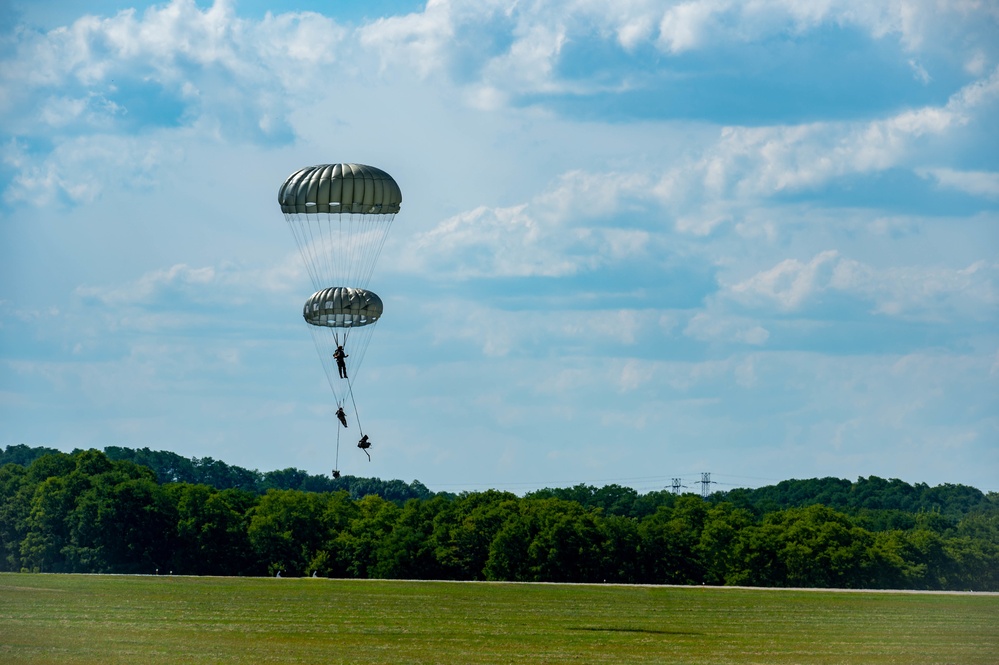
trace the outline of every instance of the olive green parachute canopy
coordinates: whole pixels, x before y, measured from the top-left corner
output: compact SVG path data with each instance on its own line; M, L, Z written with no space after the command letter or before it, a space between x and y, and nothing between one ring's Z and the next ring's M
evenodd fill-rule
M333 287L316 292L306 301L303 312L304 318L309 325L342 328L351 328L369 325L376 322L381 316L383 311L383 303L378 295L368 290L346 287Z
M380 297L372 291L350 287L331 287L317 291L306 302L303 309L303 315L314 342L325 373L338 405L343 404L350 392L377 322L383 314L383 303ZM342 345L346 353L345 363L349 379L341 379L334 356L335 349Z
M402 196L399 186L389 174L375 167L358 164L325 164L303 168L289 176L279 190L278 198L283 213L348 213L385 215L399 213Z
M301 169L290 175L281 186L278 193L278 202L295 239L315 288L320 289L333 284L347 284L360 288L366 287L395 215L400 209L402 195L398 184L388 173L372 166L342 163L312 166Z

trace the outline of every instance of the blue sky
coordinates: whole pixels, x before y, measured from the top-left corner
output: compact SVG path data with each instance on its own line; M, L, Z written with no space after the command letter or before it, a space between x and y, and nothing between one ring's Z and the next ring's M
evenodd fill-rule
M86 2L13 0L0 8L0 443L60 447L144 446L266 470L291 466L327 474L336 440L331 393L299 311L312 288L275 198L283 178L304 166L332 162L370 163L394 175L405 197L370 285L386 304L354 386L358 409L374 445L370 464L345 433L340 463L343 473L421 481L437 491L621 483L647 492L710 471L720 490L792 478L880 476L999 490L999 10L989 2L732 0L519 3L464 0L416 2Z

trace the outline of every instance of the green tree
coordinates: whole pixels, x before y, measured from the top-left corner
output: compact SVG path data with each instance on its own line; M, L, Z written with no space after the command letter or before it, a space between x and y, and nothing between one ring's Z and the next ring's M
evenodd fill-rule
M0 450L0 467L9 464L15 464L20 466L27 467L38 458L44 455L55 454L62 454L57 450L52 448L42 447L31 447L21 444L7 446L4 450Z
M258 504L249 511L249 522L247 533L251 547L270 575L280 572L284 575L295 576L306 574L325 544L327 533L323 520L328 495L301 492L296 490L270 490L260 499Z
M237 489L218 490L203 484L194 485L184 483L166 487L177 509L177 545L173 562L169 569L179 573L203 575L238 575L267 573L266 568L258 565L248 535L250 512L260 498L255 494Z
M20 561L25 569L38 572L74 572L72 565L67 566L64 550L70 543L70 536L67 515L75 508L76 498L81 489L65 477L52 476L37 485L32 495L29 514L25 520L25 533L19 547Z
M597 522L596 514L586 510L578 503L554 498L544 499L524 499L519 502L518 512L511 515L497 533L490 546L490 555L485 567L486 579L559 582L581 582L601 579L604 538Z
M974 539L967 537L948 538L944 543L944 552L950 562L950 571L946 580L948 589L954 589L978 591L999 591L999 545L980 539Z
M383 537L377 551L377 562L372 570L373 576L381 578L426 579L440 579L443 575L443 569L435 555L436 549L432 540L435 518L450 511L452 503L441 497L424 501L413 499L407 501L401 512L397 515L394 525Z
M348 556L340 556L340 546L339 541L340 535L348 530L352 521L360 515L360 511L357 505L343 489L327 495L321 518L324 530L322 547L315 555L309 566L309 571L323 576L336 577L347 577Z
M360 578L373 578L392 571L392 557L385 545L386 540L392 532L402 511L397 505L376 495L369 495L356 502L358 513L350 522L347 528L339 533L335 541L336 553L342 567L348 576ZM381 565L383 558L385 563Z
M68 540L62 550L68 566L77 571L126 573L135 572L153 572L171 559L176 515L173 505L156 480L153 470L127 461L113 461L101 452L90 450L76 454L76 468L65 477L75 499L64 519L68 532Z
M761 526L744 528L736 540L736 555L743 564L726 580L730 583L774 586L864 588L872 586L877 577L876 558L872 549L874 539L871 533L853 525L847 516L822 505L813 505L805 508L794 508L766 515Z
M24 467L13 463L0 466L0 571L18 571L21 567L21 544L27 531L27 520L30 513L32 496L36 485L29 481L27 471Z
M748 510L737 508L732 504L725 502L708 509L698 543L695 549L703 565L704 582L713 585L724 584L731 573L738 568L738 562L736 558L735 543L742 529L749 527L754 523L753 516Z
M600 532L601 547L598 574L599 581L615 583L634 583L640 580L641 574L640 560L641 552L641 538L638 521L634 518L618 515L598 516L597 525Z
M490 555L490 546L496 535L510 516L517 512L519 499L512 493L490 490L485 492L465 493L453 501L449 511L439 513L435 518L433 531L430 537L436 558L444 574L448 579L469 580L484 580L486 563Z
M642 553L642 581L651 583L702 584L704 572L698 546L707 513L707 505L700 497L685 495L678 498L672 508L664 506L659 508L655 514L643 520L639 525Z

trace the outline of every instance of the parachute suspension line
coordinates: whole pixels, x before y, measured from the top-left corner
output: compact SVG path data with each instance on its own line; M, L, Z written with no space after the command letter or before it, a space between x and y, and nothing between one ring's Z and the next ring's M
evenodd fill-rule
M373 274L375 266L386 242L395 214L329 213L286 213L285 216L314 287L318 289L340 286L366 288Z
M346 281L345 286L363 288L365 285L356 282L355 276L353 272L355 264L354 255L356 251L355 247L357 242L352 224L353 214L347 213L342 213L338 217L341 241L338 249L342 264L342 272Z
M314 286L318 281L318 276L314 268L314 262L310 259L311 247L306 237L304 225L297 224L292 215L286 213L285 216L300 253L306 266L307 271Z
M329 241L328 234L323 223L322 213L307 214L308 223L312 232L313 241L312 246L314 250L313 259L316 263L316 270L318 277L320 283L313 285L317 290L323 288L328 285L322 284L329 268L329 263L327 247Z
M323 283L315 288L320 289L327 288L333 286L344 286L340 284L326 284L336 275L337 265L337 258L335 252L337 239L333 233L333 221L329 213L316 215L316 225L320 228L323 241L321 249L321 259L323 263L323 273L321 277Z
M360 283L367 284L373 275L374 269L386 240L395 214L380 214L378 215L357 215L356 223L359 228L359 233L365 238L359 245L359 252L362 252L356 264L358 266Z
M359 434L363 437L363 430L354 398L352 388L352 379L348 379L348 391L350 396L354 411L354 417L356 422L357 422Z
M387 229L385 215L368 215L369 219L365 220L365 231L367 239L365 246L366 254L361 265L364 271L362 278L366 283L371 279L378 256L379 244L380 239L379 234L384 235L385 229Z
M313 286L317 289L323 288L325 261L324 235L319 214L310 213L303 216L303 225L308 232L308 239L307 246L309 251L307 260L310 264L314 279Z
M323 368L334 396L338 402L342 401L334 376L338 375L335 366L335 362L332 356L333 349L328 348L329 344L329 336L327 332L319 327L307 325L312 336Z
M340 437L340 433L341 427L338 421L335 426L337 431L337 436L335 452L335 462L333 467L335 471L339 470L338 458L339 454ZM338 403L338 408L340 408L339 401Z
M366 284L371 274L371 262L370 249L372 244L371 237L373 230L372 226L373 218L379 217L376 215L356 215L355 225L359 234L363 239L358 243L357 250L356 264L358 272L357 279Z
M326 268L327 272L324 276L326 283L320 288L342 286L347 285L336 283L342 260L340 249L343 243L341 230L337 221L338 215L334 213L325 213L322 219L325 225L327 236L327 244L324 255L327 264Z
M367 278L369 279L373 273L374 266L377 262L388 237L388 231L394 218L394 214L386 215L386 219L383 223L385 228L382 231L381 236L374 251Z
M355 272L359 264L359 254L360 250L363 246L363 235L357 227L362 216L355 213L344 214L341 224L346 227L348 238L344 248L346 255L346 268L347 277L350 282L350 286L357 286L363 289L366 285L358 281L358 276Z
M369 339L372 335L377 322L376 322L358 330L357 334L361 336L360 343L355 346L354 353L357 354L353 363L353 367L356 368L360 366L366 354ZM345 343L346 341L346 332L345 334Z

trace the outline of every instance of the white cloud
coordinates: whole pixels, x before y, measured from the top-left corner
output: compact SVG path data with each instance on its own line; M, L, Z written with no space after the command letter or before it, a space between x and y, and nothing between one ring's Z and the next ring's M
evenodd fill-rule
M419 238L413 258L424 268L432 265L456 277L517 276L567 276L623 261L646 258L663 247L658 235L670 233L670 227L693 236L707 237L729 223L742 234L775 239L777 225L789 223L785 212L760 221L758 211L762 201L782 193L819 188L839 178L909 166L945 185L991 196L996 185L993 174L918 167L925 138L943 139L981 114L990 112L999 93L999 69L987 78L968 85L953 94L945 105L905 111L884 119L848 122L822 122L794 126L721 128L716 140L690 156L682 155L641 171L600 169L566 171L546 189L522 204L500 208L481 207L453 216ZM800 280L778 290L776 281L770 285L772 297L782 299L788 309L796 307L809 284ZM792 262L774 269L769 278L786 280L800 268ZM646 220L646 228L623 228L623 220ZM758 283L752 290L766 290Z
M415 68L423 77L446 67L446 53L448 44L453 42L456 30L451 3L430 0L427 4L424 12L405 15L380 18L359 30L359 38L361 43L379 56L380 66L383 70L396 63ZM486 20L493 14L488 4L483 3L481 19Z
M408 315L428 323L427 332L432 335L434 344L445 346L457 341L467 343L487 357L531 357L541 347L559 349L558 356L567 358L596 352L598 356L626 354L633 345L644 340L660 340L670 337L672 326L663 326L663 312L653 309L635 309L621 306L613 294L604 294L587 309L566 309L541 300L520 308L501 308L487 303L468 300L440 300L428 303L414 302L419 312Z
M124 86L152 86L183 103L191 125L204 116L228 119L249 112L261 129L266 129L270 116L287 114L289 96L314 94L318 82L335 85L337 53L347 31L322 15L310 13L269 14L259 22L238 19L231 2L219 0L203 11L191 0L174 0L168 4L150 7L139 17L132 8L106 18L84 16L70 25L42 34L25 30L18 33L14 58L0 70L0 98L10 100L0 111L12 132L25 131L37 118L20 116L12 105L25 109L37 104L50 110L40 118L54 128L66 123L67 117L81 118L84 106L93 106L94 97L115 114L128 112L128 103L115 101ZM75 100L57 92L70 87L81 91ZM91 125L99 114L91 114ZM154 126L162 121L148 119Z
M290 136L289 112L297 105L320 98L335 99L344 82L361 83L396 80L413 67L420 78L440 76L457 89L455 97L481 109L498 109L514 94L607 89L607 82L564 81L557 65L564 46L575 41L612 38L633 49L639 35L679 50L715 43L714 32L750 41L789 31L806 31L822 23L862 25L874 36L893 34L916 35L933 7L926 3L874 8L859 2L734 2L730 0L696 0L664 6L651 0L612 4L578 1L555 5L443 1L429 3L423 12L379 19L352 32L328 18L311 12L268 14L258 22L237 17L232 3L219 0L203 11L191 0L174 0L141 13L129 9L109 18L83 17L70 26L43 33L18 32L13 56L0 75L0 117L10 135L37 134L42 126L108 134L172 127L179 123L205 140L233 134L255 140ZM716 145L674 171L662 165L659 196L684 218L683 227L695 233L709 232L719 222L690 215L704 199L751 197L816 186L842 174L875 171L905 163L921 136L943 136L995 95L999 76L995 73L954 96L946 106L924 108L865 123L816 123L798 126L724 129ZM66 182L66 169L43 156L29 159L7 200L23 200L17 190L33 181ZM161 109L137 108L127 93L130 86L151 86L169 102ZM93 200L92 185L64 188L72 201ZM973 10L946 7L947 17L973 21Z
M0 152L5 163L16 168L16 173L3 195L8 202L26 202L39 207L61 202L78 204L96 201L111 182L121 189L142 190L154 187L160 167L177 164L181 157L181 150L160 135L137 137L99 134L74 138L58 144L50 154L38 159L29 154L22 143L15 140L7 144Z
M709 47L718 43L745 42L761 40L784 33L801 34L824 24L857 28L877 39L895 35L907 50L916 51L925 48L933 37L969 31L977 21L994 22L999 18L995 9L986 3L942 3L931 0L912 0L900 3L873 3L860 0L818 0L803 2L796 0L778 0L747 2L739 0L684 0L670 4L663 12L659 27L658 41L664 50L674 53Z
M301 281L304 271L301 267L299 257L287 254L282 261L263 268L247 268L231 265L193 267L183 264L177 264L165 269L156 269L143 275L133 282L109 287L97 286L80 286L75 291L76 295L88 300L95 300L112 307L131 306L157 306L162 304L162 299L172 294L181 294L182 298L190 303L212 303L231 306L258 300L266 294L287 294Z
M377 57L382 70L403 67L422 77L454 73L460 86L467 81L474 90L467 96L481 104L494 104L512 94L581 90L580 84L560 79L557 66L564 44L586 40L614 41L629 53L645 42L671 55L736 43L753 43L788 34L799 36L824 25L855 28L878 40L894 35L908 52L915 52L944 43L969 51L969 58L988 59L988 30L980 27L996 21L995 12L986 7L918 0L901 3L873 3L860 0L832 0L808 2L781 0L746 2L734 0L688 0L666 3L650 0L633 0L610 3L576 0L558 3L510 3L476 0L440 0L428 3L423 12L380 19L359 29L360 42ZM923 81L929 74L912 58L914 74Z
M787 259L729 287L725 293L740 303L752 306L763 306L772 304L782 311L794 311L815 304L827 293L838 293L872 304L874 313L915 319L947 320L959 315L968 320L987 320L994 317L995 306L999 304L999 263L979 261L962 268L923 266L897 266L878 268L840 256L836 251L828 250L819 253L806 263L795 259Z
M759 273L731 287L730 292L738 299L746 301L761 299L773 302L782 310L791 310L800 307L802 303L811 298L818 289L824 288L829 281L832 268L838 258L836 251L830 250L819 253L806 264L796 259L786 259L770 269Z
M211 267L193 268L179 263L165 270L158 270L144 275L134 283L110 288L103 288L83 286L78 288L76 292L80 297L96 299L107 305L140 304L147 302L156 294L164 289L175 287L183 288L189 286L202 287L217 280L216 270Z
M935 180L941 187L953 189L977 196L989 198L999 198L999 173L980 171L963 171L947 168L916 169L919 175Z
M876 270L852 260L843 260L836 267L829 284L831 288L860 296L874 302L877 313L952 322L958 315L967 320L994 320L996 308L999 303L999 263L979 261L963 268L923 267L900 266Z
M419 236L409 259L421 266L432 265L439 270L458 277L547 276L564 276L647 255L652 235L648 229L616 228L614 222L604 221L603 217L642 210L655 195L647 190L650 182L644 176L625 173L588 173L574 171L562 175L553 187L539 194L528 203L502 208L481 207L449 218L430 231Z
M701 176L704 190L708 196L757 197L818 186L842 175L876 172L903 164L914 156L917 141L924 137L944 136L948 131L965 124L977 113L992 111L983 108L999 96L999 69L986 78L969 84L951 96L946 105L902 112L892 117L866 122L817 123L782 127L728 127L723 130L716 145L694 165Z
M929 84L931 82L932 78L925 68L918 62L914 59L910 59L908 63L912 71L915 78L925 85Z
M754 321L742 317L722 314L717 312L702 311L696 314L691 318L684 331L684 335L700 341L711 342L745 344L759 346L766 343L770 335L769 331Z
M433 262L438 270L455 273L460 277L507 276L561 276L575 273L579 268L578 264L558 251L563 246L553 247L548 241L554 234L545 231L526 211L525 204L516 207L492 209L481 207L448 219L418 239L414 249L414 258L422 264Z

